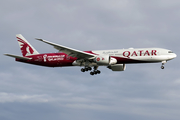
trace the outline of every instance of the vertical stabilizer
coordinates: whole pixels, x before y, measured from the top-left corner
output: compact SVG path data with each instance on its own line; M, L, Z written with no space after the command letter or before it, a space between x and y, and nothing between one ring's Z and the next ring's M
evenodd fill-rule
M17 39L18 42L23 56L26 56L40 54L34 49L36 48L33 48L29 42L20 34L18 34L16 35Z

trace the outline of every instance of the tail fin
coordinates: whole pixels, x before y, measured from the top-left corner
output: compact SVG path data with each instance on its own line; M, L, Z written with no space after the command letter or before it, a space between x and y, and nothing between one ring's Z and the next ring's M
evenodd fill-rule
M23 56L26 56L39 54L31 45L21 34L18 34L16 35L17 39L18 42Z

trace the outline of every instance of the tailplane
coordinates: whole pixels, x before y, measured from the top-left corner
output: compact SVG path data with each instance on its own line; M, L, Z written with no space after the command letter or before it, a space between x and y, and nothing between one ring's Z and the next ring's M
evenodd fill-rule
M26 56L39 54L36 50L36 49L31 46L31 45L21 34L17 34L16 37L18 42L23 56Z

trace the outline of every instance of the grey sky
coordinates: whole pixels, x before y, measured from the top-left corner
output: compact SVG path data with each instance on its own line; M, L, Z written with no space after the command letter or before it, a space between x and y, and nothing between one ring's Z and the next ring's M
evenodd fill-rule
M132 47L136 48L147 47L157 47L170 49L179 55L180 51L179 47L180 43L179 39L180 23L180 0L122 0L93 0L89 1L85 0L56 0L52 1L46 0L33 0L29 1L19 0L7 0L5 1L0 1L0 31L1 35L0 46L1 65L0 74L0 119L5 120L19 120L23 119L30 120L37 120L42 119L47 120L51 119L56 120L102 120L116 120L121 119L132 120L161 120L159 119L167 120L171 119L175 120L179 120L180 116L180 81L179 56L175 59L167 63L164 70L160 69L161 63L149 64L137 64L127 65L126 71L122 72L114 72L104 67L100 67L102 74L95 76L90 76L89 73L80 73L80 67L52 68L42 67L15 62L14 59L2 55L6 53L21 55L19 47L16 40L15 35L21 33L40 53L57 52L53 47L33 39L36 38L42 38L62 45L81 50L119 49Z

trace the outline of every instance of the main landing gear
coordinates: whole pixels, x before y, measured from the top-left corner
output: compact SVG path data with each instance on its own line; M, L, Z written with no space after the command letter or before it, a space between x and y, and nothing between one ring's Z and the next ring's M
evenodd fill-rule
M161 69L164 69L164 64L168 61L162 61L162 64Z
M90 75L94 75L102 73L98 70L97 71L98 66L94 66L94 70L92 71L91 72L92 68L90 67L86 67L81 69L82 72L89 71L90 69L90 72L91 70Z

